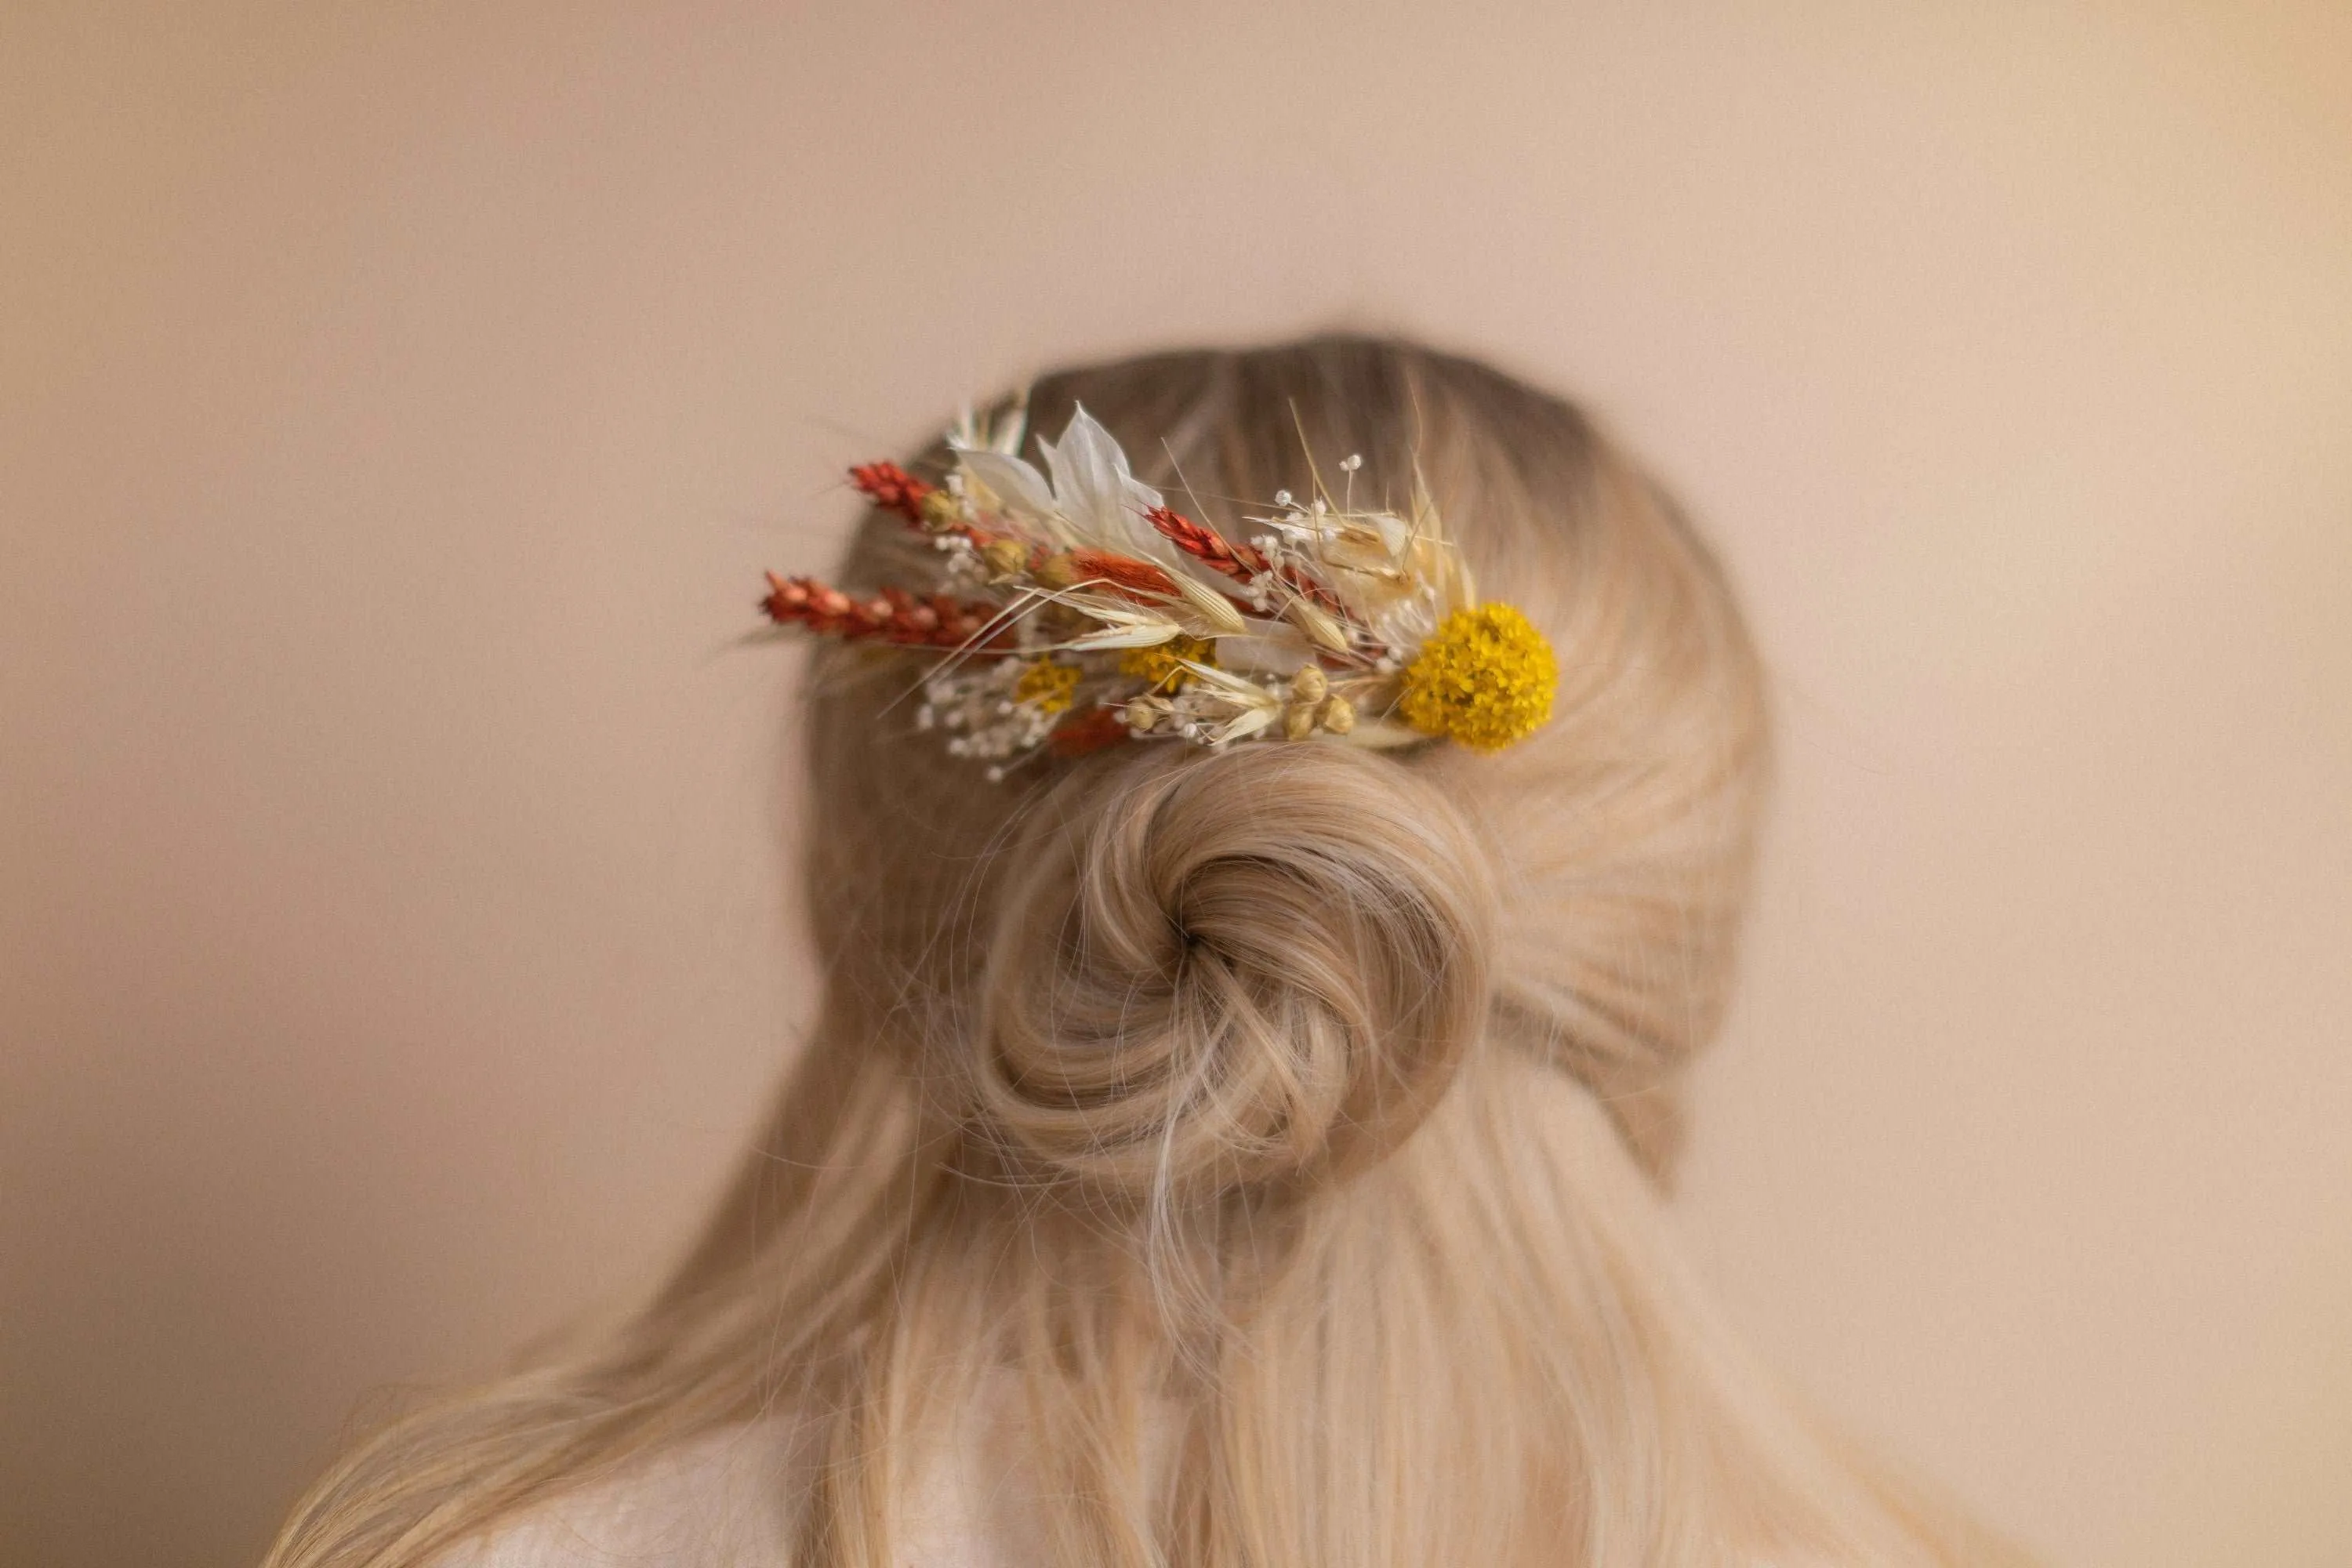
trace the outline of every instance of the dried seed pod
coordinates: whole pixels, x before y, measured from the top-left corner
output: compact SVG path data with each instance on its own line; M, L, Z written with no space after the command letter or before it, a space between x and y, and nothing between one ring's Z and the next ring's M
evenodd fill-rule
M961 500L955 494L946 489L933 489L922 494L916 504L920 525L927 533L944 533L961 527L964 521Z
M1138 733L1150 733L1172 714L1171 705L1160 698L1147 695L1131 700L1125 706L1123 715L1129 726Z
M1348 634L1339 622L1307 598L1294 598L1286 608L1285 615L1309 640L1332 652L1345 654L1350 647Z
M1049 603L1037 612L1034 620L1039 630L1050 639L1061 640L1082 636L1097 626L1082 612L1060 603Z
M1333 735L1347 735L1355 726L1356 715L1353 707L1345 698L1333 694L1327 698L1322 705L1319 717L1323 729Z
M1321 701L1328 692L1328 678L1319 667L1310 663L1300 668L1292 678L1291 687L1294 697L1300 702L1311 705Z
M1307 739L1314 732L1317 726L1317 705L1311 702L1293 702L1285 710L1283 717L1283 730L1286 739L1295 741Z
M1034 569L1034 579L1043 586L1056 591L1069 588L1080 580L1080 574L1076 564L1067 553L1059 553L1048 557Z
M1011 577L1021 572L1027 563L1029 549L1018 540L1001 538L989 542L980 552L994 581Z

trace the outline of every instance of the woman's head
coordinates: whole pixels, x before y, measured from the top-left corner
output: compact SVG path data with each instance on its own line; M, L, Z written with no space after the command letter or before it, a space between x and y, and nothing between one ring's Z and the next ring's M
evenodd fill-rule
M1661 1171L1674 1148L1673 1082L1718 1016L1764 770L1765 732L1756 659L1718 569L1660 491L1572 406L1473 363L1391 342L1333 337L1273 349L1160 355L1049 375L1028 392L1033 425L1051 432L1080 405L1111 428L1148 480L1239 539L1249 515L1355 454L1358 498L1401 498L1424 483L1485 594L1519 605L1549 637L1560 666L1554 720L1507 752L1369 754L1325 742L1230 750L1138 742L1079 760L1040 760L993 784L916 727L907 658L829 647L812 679L811 900L834 988L923 1079L936 1114L1023 1177L1168 1196L1360 1162L1410 1131L1476 1037L1551 1059L1603 1097L1643 1159ZM877 512L854 544L846 581L859 586L921 570L921 540Z
M1822 1434L1723 1337L1673 1261L1654 1183L1673 1155L1676 1078L1719 1016L1767 754L1757 660L1717 567L1658 489L1570 405L1475 363L1393 342L1328 338L1279 348L1169 354L1053 374L1030 390L1032 417L1053 429L1082 402L1188 510L1243 539L1249 510L1355 453L1360 497L1426 487L1486 595L1520 606L1557 651L1551 721L1508 751L1370 752L1317 739L1227 748L1140 741L990 778L915 722L908 654L825 646L809 679L808 887L826 991L805 1051L730 1194L669 1286L614 1335L387 1431L327 1478L289 1525L274 1563L403 1564L647 1452L732 1421L788 1421L807 1467L773 1479L797 1531L778 1555L810 1568L885 1568L913 1479L988 1389L1013 1391L1000 1446L1037 1500L1023 1561L1140 1568L1494 1563L1961 1563L2008 1559L1903 1497ZM857 535L845 584L906 583L919 566L907 529L877 515Z

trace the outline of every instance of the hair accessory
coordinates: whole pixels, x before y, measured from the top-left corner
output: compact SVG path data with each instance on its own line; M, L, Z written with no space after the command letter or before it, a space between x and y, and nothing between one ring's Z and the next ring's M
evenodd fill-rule
M774 623L843 639L935 652L914 721L946 732L949 752L984 761L992 779L1034 755L1076 755L1134 740L1171 738L1209 746L1321 739L1386 748L1444 739L1486 752L1522 740L1549 719L1558 676L1550 646L1526 616L1507 603L1478 603L1470 574L1418 477L1404 513L1351 504L1360 457L1344 459L1342 494L1334 498L1309 460L1315 493L1304 501L1280 491L1245 543L1171 510L1160 493L1138 480L1115 438L1081 406L1055 443L1038 438L1045 473L1019 458L1026 413L1019 407L990 425L966 415L948 437L952 463L938 485L885 461L851 468L855 487L931 541L942 563L933 583L856 595L811 578L771 574L762 608Z

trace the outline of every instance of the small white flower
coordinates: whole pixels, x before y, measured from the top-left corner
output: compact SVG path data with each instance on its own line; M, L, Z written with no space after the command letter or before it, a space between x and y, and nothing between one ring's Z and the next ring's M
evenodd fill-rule
M1039 441L1051 479L1008 449L957 445L958 458L963 475L992 495L1004 514L1037 528L1061 547L1085 545L1157 560L1170 554L1171 547L1143 521L1145 513L1164 504L1160 493L1135 479L1124 452L1106 428L1080 406L1057 442Z

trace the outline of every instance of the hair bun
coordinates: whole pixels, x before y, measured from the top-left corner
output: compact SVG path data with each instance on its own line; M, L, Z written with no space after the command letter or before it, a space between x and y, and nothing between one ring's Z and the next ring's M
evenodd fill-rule
M1419 1123L1484 1023L1495 900L1484 850L1445 796L1394 762L1330 744L1185 754L1160 747L1104 770L1084 770L1043 804L1013 858L988 955L975 1091L983 1132L1019 1171L1119 1193L1201 1194L1375 1159Z

